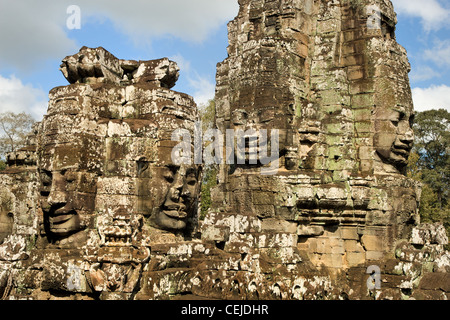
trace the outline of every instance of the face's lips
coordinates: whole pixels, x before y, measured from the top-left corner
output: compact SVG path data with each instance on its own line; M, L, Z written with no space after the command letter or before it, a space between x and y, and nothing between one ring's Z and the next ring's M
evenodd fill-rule
M63 207L51 207L49 211L49 222L53 225L59 225L64 223L68 221L74 217L77 213L73 210L68 210L67 208Z
M183 219L187 217L186 208L185 204L179 203L169 203L164 206L163 211L167 216L177 219Z
M186 206L184 204L174 203L172 204L168 204L164 205L164 209L166 209L170 211L182 211L186 210Z
M394 145L392 149L393 152L399 155L408 157L410 154L411 148L409 146L405 145Z
M181 219L185 219L187 216L186 207L184 204L180 203L169 203L164 206L162 212L168 217L181 220Z
M165 215L171 218L177 219L180 220L185 219L187 217L187 213L184 211L169 211L163 210L165 211L162 211Z
M53 206L50 210L51 215L54 216L65 215L69 214L73 214L76 213L72 210L67 210L65 207L54 210Z
M68 221L74 217L74 214L68 214L66 215L60 215L52 217L50 217L50 221L53 225L58 224L62 224Z
M78 215L73 210L71 213L62 215L54 216L49 216L49 222L50 232L58 237L62 237L67 236L77 231L81 230L78 219Z

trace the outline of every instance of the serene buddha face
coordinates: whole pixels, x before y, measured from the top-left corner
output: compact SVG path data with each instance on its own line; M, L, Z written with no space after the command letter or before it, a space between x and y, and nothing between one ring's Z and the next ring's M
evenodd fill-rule
M414 141L414 133L412 126L414 115L411 109L403 108L378 108L375 113L375 125L374 146L377 153L383 161L393 164L395 167L400 168L406 166Z
M140 187L142 199L144 215L148 216L150 224L159 229L166 230L179 231L185 229L195 213L196 201L199 191L199 171L197 166L182 165L178 166L169 164L165 166L149 168L147 170L151 171L151 178L144 178L140 179ZM143 171L142 175L146 175Z
M92 136L69 135L65 138L60 140L51 138L47 140L42 149L44 155L39 164L39 170L40 184L39 188L40 198L40 204L44 214L44 226L49 237L57 239L66 237L79 231L86 227L94 211L98 172L95 163L101 161L101 156L93 154L101 149L98 144L99 140ZM49 134L45 138L50 138Z
M83 229L85 225L84 217L92 212L95 205L96 175L73 167L58 167L51 170L40 169L40 176L41 181L40 190L40 201L44 214L45 224L52 237L61 238L77 232Z
M162 174L163 187L161 190L161 197L160 202L163 202L155 212L152 218L155 223L164 229L171 229L178 230L186 228L188 218L192 217L196 196L198 193L198 182L197 171L195 167L179 166L169 166L171 167L166 167L159 173Z

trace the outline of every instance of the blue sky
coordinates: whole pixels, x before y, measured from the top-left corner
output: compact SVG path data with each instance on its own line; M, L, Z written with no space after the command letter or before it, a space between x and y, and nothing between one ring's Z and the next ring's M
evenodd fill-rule
M396 33L398 42L407 49L408 55L412 69L410 75L410 79L413 95L415 107L416 111L422 111L428 109L444 108L450 111L450 0L393 0L394 5L398 16L398 21Z
M58 69L61 61L65 56L75 54L81 46L95 47L102 46L120 59L148 60L167 57L177 62L181 69L180 77L174 89L192 95L199 105L214 97L216 64L227 57L227 22L233 19L238 11L237 0L81 0L0 0L0 111L30 112L38 121L45 112L50 88L68 84ZM450 0L393 0L398 16L397 41L407 49L412 68L410 78L416 110L421 111L434 108L445 108L450 111ZM68 30L66 23L71 14L66 9L73 4L78 5L81 11L81 30Z

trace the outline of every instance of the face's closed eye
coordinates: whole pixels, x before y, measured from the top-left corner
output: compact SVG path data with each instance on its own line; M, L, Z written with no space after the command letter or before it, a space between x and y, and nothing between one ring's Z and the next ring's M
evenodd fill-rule
M51 186L52 180L52 175L50 171L42 170L40 172L40 177L41 185L45 187L50 186Z
M188 169L186 173L185 184L191 187L195 187L196 186L198 181L196 171L195 169Z
M163 176L166 181L166 182L171 183L173 183L175 174L174 173L173 171L167 168L164 173Z
M40 184L40 192L41 196L46 197L48 197L49 196L52 184L52 174L50 171L42 170L39 172Z

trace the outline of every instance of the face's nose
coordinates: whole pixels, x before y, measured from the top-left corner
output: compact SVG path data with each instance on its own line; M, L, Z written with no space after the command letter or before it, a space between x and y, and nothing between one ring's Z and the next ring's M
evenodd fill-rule
M414 132L412 128L409 119L405 118L401 120L398 126L398 130L397 132L400 140L404 143L408 144L412 144L414 141L415 135L414 137Z
M413 129L408 125L407 126L405 125L403 129L400 133L399 135L399 139L404 143L410 145L414 142L415 136Z
M51 188L48 198L48 204L52 206L55 205L62 205L66 204L67 200L66 187L66 183L62 174L58 172L57 172L53 174Z
M177 202L178 202L182 194L183 190L183 180L182 176L178 173L176 173L174 179L172 186L171 185L169 193L170 192L169 196L170 200Z
M186 187L183 187L181 196L184 197L190 197L191 195L191 191L190 193L189 187L185 186Z
M413 141L414 143L415 135L415 134L412 128L409 127L409 130L406 132L405 137L406 140L412 143Z

